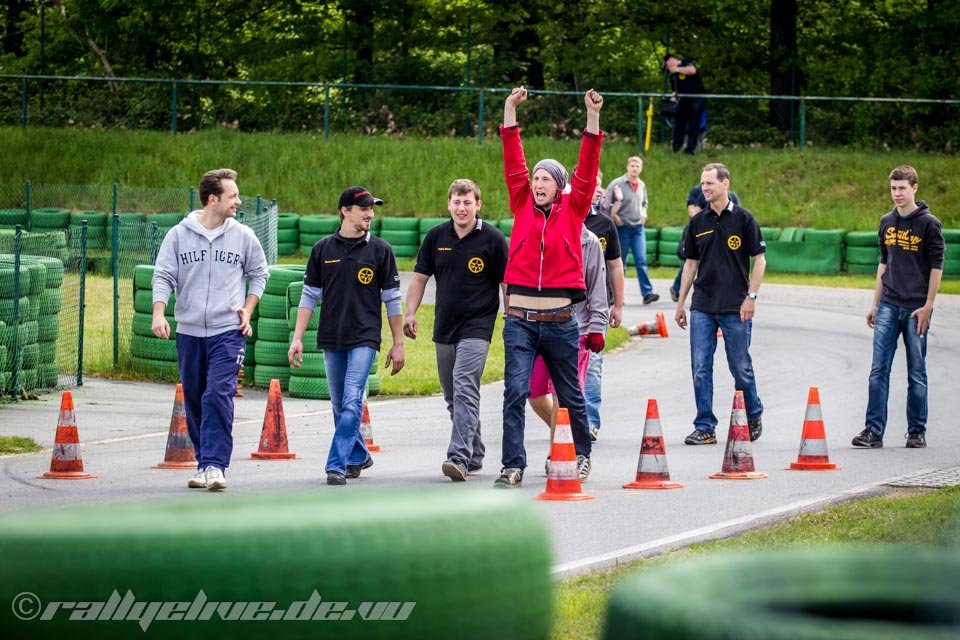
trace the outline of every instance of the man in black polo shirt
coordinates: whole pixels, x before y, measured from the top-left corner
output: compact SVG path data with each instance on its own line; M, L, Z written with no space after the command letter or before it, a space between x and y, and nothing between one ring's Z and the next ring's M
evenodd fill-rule
M679 59L675 54L667 54L663 61L663 68L669 72L672 89L679 101L674 123L672 146L674 152L679 151L684 145L684 137L688 138L684 153L694 155L699 138L701 121L706 107L705 97L689 97L690 95L707 94L701 75L691 59Z
M713 390L713 359L717 344L717 329L722 329L728 364L738 390L744 393L751 442L761 436L763 407L757 392L752 362L749 351L756 300L765 270L765 245L758 224L751 213L729 199L730 174L725 164L713 163L705 166L701 176L701 189L709 206L692 217L684 241L685 260L675 320L682 329L687 329L687 317L684 307L687 294L694 286L690 322L691 361L697 412L693 432L684 440L687 445L715 444L717 419L712 410ZM750 274L750 258L755 266Z
M452 221L435 227L428 232L419 250L413 278L408 288L403 331L408 338L416 339L418 328L416 316L429 276L436 276L437 285L433 340L435 345L439 377L452 421L451 438L442 472L453 481L464 481L469 471L478 471L482 466L485 448L482 442L479 414L480 384L500 303L499 299L507 258L507 244L503 233L477 216L481 206L481 191L472 180L460 179L453 182L448 191L448 207Z
M343 192L339 200L340 228L314 245L307 265L294 333L288 353L289 363L296 368L300 366L303 352L302 337L318 301L323 301L317 333L317 345L323 352L335 424L335 430L326 465L327 485L342 485L373 463L360 432L362 402L367 376L381 344L381 302L385 303L393 341L384 366L392 366L391 376L397 374L404 366L404 354L398 273L392 249L388 243L370 234L370 224L374 216L373 207L384 203L362 187L351 187Z

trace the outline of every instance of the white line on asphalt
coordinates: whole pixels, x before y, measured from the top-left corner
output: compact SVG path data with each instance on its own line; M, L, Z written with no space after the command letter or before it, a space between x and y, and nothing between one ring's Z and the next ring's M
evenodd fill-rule
M695 542L721 537L714 535L729 529L747 529L751 525L759 525L778 516L783 516L801 512L813 506L848 499L908 476L929 472L935 469L926 469L919 471L913 471L907 474L862 485L849 489L804 500L700 528L614 551L554 566L551 572L554 579L563 579L590 571L613 567L672 548L684 546Z

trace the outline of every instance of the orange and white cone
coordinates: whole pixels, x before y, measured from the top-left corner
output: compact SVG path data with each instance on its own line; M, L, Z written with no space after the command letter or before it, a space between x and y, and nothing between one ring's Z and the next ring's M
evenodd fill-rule
M791 463L788 470L837 470L836 464L830 462L828 452L819 396L819 391L817 387L810 387L802 433L800 448L797 461Z
M682 488L683 485L671 481L667 463L665 447L660 421L657 400L648 398L647 410L635 482L623 485L624 489L671 489Z
M180 469L195 468L197 464L194 448L190 439L186 419L182 384L178 383L176 389L174 406L171 417L164 460L153 468L172 469Z
M43 479L65 479L69 480L84 479L91 479L96 477L84 471L80 448L79 438L72 395L71 390L63 391L51 462L49 471L37 477Z
M557 421L551 451L546 490L537 496L537 500L577 501L590 500L595 497L582 492L577 463L577 458L567 409L562 407L558 409Z
M381 449L380 445L376 444L373 439L372 426L368 406L366 393L364 393L362 404L362 409L360 427L360 432L365 445L369 452L379 452Z
M272 379L270 383L267 402L258 451L251 454L252 459L276 460L281 459L292 459L296 457L295 453L289 452L284 414L282 404L282 399L280 383L278 379Z
M628 334L632 336L657 335L664 338L668 338L668 331L666 321L663 312L657 312L655 316L655 320L646 322L642 322L633 327L628 327Z
M713 479L742 479L746 480L767 478L767 474L755 471L754 463L743 395L743 391L736 391L733 405L725 455L721 472L708 476Z

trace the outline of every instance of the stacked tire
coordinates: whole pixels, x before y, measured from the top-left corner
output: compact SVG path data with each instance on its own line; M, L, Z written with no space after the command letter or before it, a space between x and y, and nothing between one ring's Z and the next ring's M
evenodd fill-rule
M130 348L132 366L135 370L153 378L168 380L179 380L175 335L176 331L176 322L174 318L175 294L171 293L165 309L165 316L170 326L171 338L166 340L155 337L152 331L153 298L152 287L152 280L154 269L153 265L135 265L133 272L133 300L134 310Z
M945 242L945 256L943 268L943 276L954 278L960 277L960 229L944 229L943 234Z
M429 218L423 218L419 219L419 232L418 245L422 245L428 231L434 227L449 221L449 217L433 217Z
M0 209L0 227L8 227L12 229L17 225L25 226L27 219L26 210L22 209Z
M416 218L384 218L381 223L380 237L391 245L395 256L399 258L415 257L418 251L420 238L420 220Z
M510 218L505 218L498 221L498 227L504 235L509 245L511 235L514 224L514 220L511 216Z
M108 215L102 212L94 211L80 211L70 213L70 224L68 230L69 244L74 254L80 255L82 247L82 226L83 220L87 222L86 246L88 253L104 251L107 247L108 227Z
M328 400L330 396L327 382L323 352L317 348L317 331L320 309L318 304L308 324L302 340L303 346L303 360L299 368L292 368L289 383L289 391L291 396L300 398L321 399ZM304 285L302 281L292 282L287 287L288 313L288 343L292 338L297 318L299 305Z
M8 390L15 392L19 389L10 389L14 370L18 371L17 386L26 390L57 387L59 370L56 361L56 346L59 333L59 315L62 303L63 262L57 258L21 254L19 277L15 274L14 255L0 255L0 391ZM19 298L14 297L16 285Z
M846 271L852 274L870 275L876 273L879 262L880 254L877 231L851 231L846 234L845 239L846 248L845 255Z
M682 237L683 231L683 227L665 227L660 230L657 246L658 262L661 266L678 267L681 263L680 259L677 255L677 249Z
M259 313L256 330L257 336L253 350L254 370L253 383L259 387L268 387L272 379L279 379L282 390L288 390L291 374L287 354L289 347L289 331L287 287L293 282L302 282L305 267L293 265L276 265L269 267L270 275L263 295L258 305Z
M298 241L301 254L305 256L309 256L315 243L324 237L332 234L339 226L339 216L321 215L316 216L301 216L298 221Z
M658 265L659 245L660 230L656 228L645 227L645 245L646 251L645 258L647 267L652 267ZM621 248L621 253L623 252L623 248Z
M300 242L299 221L300 217L297 213L289 212L280 212L278 216L277 249L278 255L283 256L289 256L294 254L300 246Z

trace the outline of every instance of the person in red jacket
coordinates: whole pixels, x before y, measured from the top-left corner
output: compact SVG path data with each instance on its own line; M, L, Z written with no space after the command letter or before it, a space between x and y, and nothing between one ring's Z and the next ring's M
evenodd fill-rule
M503 413L502 471L494 487L511 488L521 486L526 460L523 436L530 377L536 355L542 355L562 406L568 409L577 457L577 471L582 482L589 477L591 445L583 395L578 382L577 365L579 334L574 305L586 298L580 239L582 225L589 212L596 181L603 135L599 128L599 113L603 103L602 95L591 89L584 96L587 119L576 170L571 180L561 164L551 158L536 163L531 178L525 160L516 117L516 107L527 99L527 90L522 86L514 89L505 101L503 123L500 129L504 158L504 171L514 222L504 280L508 288L508 303L503 332L505 351L505 383ZM589 333L587 340L591 350L603 349L603 333ZM569 179L570 193L563 193Z

